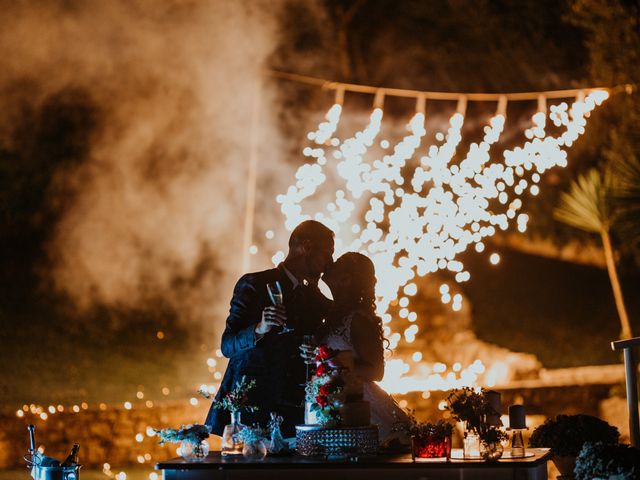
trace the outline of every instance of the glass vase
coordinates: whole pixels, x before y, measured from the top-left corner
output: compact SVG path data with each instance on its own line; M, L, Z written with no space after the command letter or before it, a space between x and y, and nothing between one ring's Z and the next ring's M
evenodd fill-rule
M481 442L480 448L480 452L482 457L485 461L495 461L499 460L502 456L504 448L500 442L495 442L489 443Z
M187 461L192 462L196 462L204 460L207 456L209 452L209 443L205 440L200 441L202 442L196 443L185 441L181 442L179 449L180 455Z
M437 437L430 435L425 435L421 436L417 435L412 437L412 457L415 462L426 461L433 461L437 460L444 461L449 461L451 454L451 436L441 437Z
M262 439L257 441L245 443L243 447L242 452L243 457L249 460L260 460L264 459L267 453L267 447Z
M481 458L480 451L480 439L478 435L474 431L470 430L465 426L465 429L463 443L463 457L466 459L477 459Z
M225 426L223 431L221 453L222 456L226 456L243 455L243 442L237 438L236 434L246 427L241 422L241 412L237 411L233 411L231 414L231 424Z

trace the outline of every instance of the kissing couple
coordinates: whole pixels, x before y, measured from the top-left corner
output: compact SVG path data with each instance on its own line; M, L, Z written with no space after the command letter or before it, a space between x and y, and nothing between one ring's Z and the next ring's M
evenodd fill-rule
M283 417L282 432L285 437L295 437L295 425L304 424L304 403L307 362L312 358L313 344L322 343L333 349L354 351L355 372L364 382L364 399L370 403L372 423L378 425L381 443L391 438L393 424L407 417L391 397L375 383L383 378L385 341L380 317L375 314L375 292L376 280L374 266L370 259L360 253L348 252L333 262L334 233L320 222L309 220L301 223L293 231L289 240L289 251L284 261L275 268L242 276L235 286L221 344L221 351L229 361L215 400L220 401L244 377L255 382L255 388L249 391L249 404L257 406L258 411L243 413L243 423L267 425L272 411ZM225 426L230 423L230 413L212 406L205 421L214 434L221 435ZM281 291L282 303L275 302L268 288L277 283ZM320 277L330 289L333 300L326 298L317 287Z

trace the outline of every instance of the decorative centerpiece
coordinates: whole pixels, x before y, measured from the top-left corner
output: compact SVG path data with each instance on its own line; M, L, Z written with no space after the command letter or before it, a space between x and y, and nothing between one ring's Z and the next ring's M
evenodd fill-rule
M376 426L370 425L370 404L363 400L363 384L361 379L354 374L353 352L349 351L339 351L330 349L327 345L322 344L315 348L315 373L306 385L305 424L296 426L296 447L299 454L307 455L342 456L364 454L376 454L378 446L378 431Z
M559 415L554 418L547 419L543 424L535 428L529 440L529 446L538 448L543 447L549 448L552 455L552 460L564 478L572 478L577 456L586 442L601 442L607 444L617 444L619 439L619 433L617 428L594 416L578 414L579 415Z
M183 426L179 429L170 429L154 430L154 433L159 437L161 445L169 442L173 443L180 442L179 453L186 461L200 461L207 457L209 450L209 445L206 440L210 434L210 428L205 425L195 424L191 425Z
M217 409L221 409L229 411L231 416L231 424L225 426L223 432L221 454L223 456L243 454L243 443L241 439L237 434L246 427L241 423L241 411L256 412L258 407L246 404L249 402L248 393L256 384L255 380L248 381L244 375L236 384L233 389L229 392L221 399L213 401L213 407ZM198 392L206 398L210 398L209 393L202 390Z
M482 458L486 461L496 461L502 457L504 449L502 442L508 439L508 434L496 426L488 425L479 432L480 445L480 453Z
M267 454L266 436L266 432L257 425L252 426L245 426L244 428L234 435L234 440L243 445L242 452L243 457L252 460L263 460Z
M443 420L440 420L434 423L430 422L418 422L412 412L408 412L410 422L407 424L400 424L393 430L398 430L406 432L411 438L412 444L412 457L414 461L448 461L451 456L451 452L453 425Z
M342 419L340 410L345 404L344 385L344 380L340 373L345 372L345 368L336 358L337 352L330 349L324 344L317 347L315 351L316 370L310 381L306 383L305 423L310 424L318 424L324 426L336 426L340 424Z
M464 449L464 458L468 459L477 458L482 458L486 460L497 460L502 456L503 450L502 441L509 437L500 428L502 424L499 411L500 397L498 392L466 387L453 390L446 399L447 404L446 409L450 411L452 416L456 421L463 422L465 426L463 445Z

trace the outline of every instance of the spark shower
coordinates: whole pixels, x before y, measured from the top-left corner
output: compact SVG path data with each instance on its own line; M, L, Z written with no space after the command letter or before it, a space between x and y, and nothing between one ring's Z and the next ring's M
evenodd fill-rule
M412 117L407 127L409 133L394 146L391 153L372 159L367 151L377 139L382 125L383 108L374 108L365 127L348 138L338 138L336 133L343 107L337 102L328 110L325 121L306 136L313 145L305 147L302 154L309 160L295 172L295 183L277 197L287 230L291 230L301 221L312 218L327 224L336 234L336 256L348 251L359 251L368 255L375 264L377 276L377 309L383 320L385 334L394 350L402 340L412 344L418 332L417 313L411 309L411 297L417 293L416 278L442 270L453 272L457 283L469 281L471 276L457 256L471 247L477 252L485 251L484 240L515 224L521 233L526 230L529 217L523 210L523 194L538 195L541 176L551 168L567 166L567 150L585 130L587 118L610 95L606 90L596 89L580 95L570 104L562 102L546 108L546 101L539 101L539 109L532 117L523 145L503 151L502 158L491 154L491 148L498 143L506 123L506 101L499 101L497 112L485 127L482 141L471 144L463 156L458 151L462 137L461 132L465 120L466 98L460 97L456 114L451 115L446 132L436 132L436 144L421 146L427 125L423 107ZM400 360L391 360L381 384L391 390L404 389L396 383L409 368ZM456 386L473 385L485 368L476 362L448 380ZM452 295L447 284L440 287L443 303L450 303L454 310L461 310L462 295ZM328 177L337 178L343 183L337 189L328 184ZM277 251L272 258L274 265L282 261L285 252ZM439 375L423 387L436 387L441 379ZM397 318L393 318L389 310L392 305L397 307ZM379 144L384 149L391 149L386 139ZM321 195L328 203L311 201ZM497 263L499 257L493 254L490 262Z

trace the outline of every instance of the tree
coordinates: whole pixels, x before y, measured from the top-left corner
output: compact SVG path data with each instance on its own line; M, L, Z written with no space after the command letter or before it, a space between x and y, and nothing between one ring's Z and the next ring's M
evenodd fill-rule
M639 237L638 220L640 216L640 166L635 155L612 163L602 172L594 168L581 175L571 183L569 191L562 194L559 205L555 211L555 217L562 222L585 231L598 234L602 242L607 269L622 328L621 338L632 338L632 331L616 266L615 257L616 253L612 241L612 231L615 229L620 231L622 235L637 243Z

